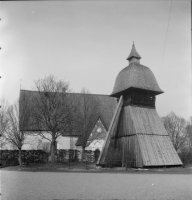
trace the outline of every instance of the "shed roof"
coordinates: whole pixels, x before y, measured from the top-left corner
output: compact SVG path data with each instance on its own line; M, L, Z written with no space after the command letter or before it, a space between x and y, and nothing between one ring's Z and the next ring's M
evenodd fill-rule
M134 88L150 91L155 93L156 94L160 94L164 92L160 89L160 88L152 71L147 67L136 62L132 62L126 67L122 70L120 71L116 79L112 94L110 95L114 97L119 97L123 92L129 89Z

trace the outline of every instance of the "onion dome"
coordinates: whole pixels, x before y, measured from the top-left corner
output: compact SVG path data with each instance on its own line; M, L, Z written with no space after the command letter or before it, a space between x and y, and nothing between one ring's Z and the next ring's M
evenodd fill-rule
M128 92L128 90L138 89L152 92L156 95L163 93L163 92L160 88L153 73L148 67L141 65L139 61L141 57L137 52L135 48L134 43L130 54L127 60L129 60L129 65L119 72L119 73L116 79L112 94L110 95L113 97L121 97L119 96Z

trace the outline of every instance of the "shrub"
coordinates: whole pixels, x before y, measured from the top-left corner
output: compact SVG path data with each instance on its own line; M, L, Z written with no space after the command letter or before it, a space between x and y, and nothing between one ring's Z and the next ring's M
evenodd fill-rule
M178 153L180 158L183 163L183 167L184 166L191 164L192 164L192 146L190 147L188 147L182 148L180 153Z

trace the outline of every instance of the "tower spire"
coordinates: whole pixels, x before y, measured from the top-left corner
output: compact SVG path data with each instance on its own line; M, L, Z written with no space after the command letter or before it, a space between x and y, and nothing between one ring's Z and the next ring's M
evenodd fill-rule
M136 50L134 43L134 40L133 43L131 51L129 56L128 56L127 60L129 60L129 63L135 62L140 63L140 61L141 57Z

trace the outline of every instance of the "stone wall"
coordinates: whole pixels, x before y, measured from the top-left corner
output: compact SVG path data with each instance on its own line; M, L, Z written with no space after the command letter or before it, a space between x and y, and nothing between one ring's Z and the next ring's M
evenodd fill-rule
M48 160L48 154L45 152L41 150L22 150L22 160L23 164L36 163L46 163ZM0 160L1 166L12 166L17 165L19 164L18 159L19 155L19 151L17 150L0 150L0 156L1 154Z
M45 152L42 150L22 150L22 162L24 165L33 164L31 163L37 164L46 163L48 162L49 154ZM3 166L10 166L19 165L18 159L19 155L19 151L17 150L0 150L0 165ZM68 150L62 149L64 150L58 150L57 153L56 157L56 161L60 163L68 162L70 157L70 161L73 162L73 161L80 162L81 160L81 151L77 150ZM85 153L85 157L84 162L95 162L94 152L92 151L87 151L86 149Z

